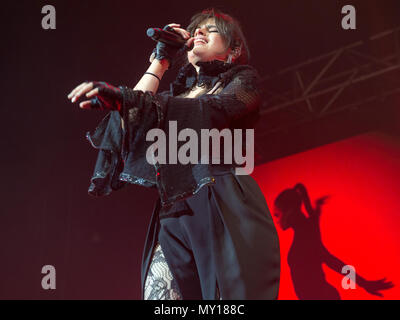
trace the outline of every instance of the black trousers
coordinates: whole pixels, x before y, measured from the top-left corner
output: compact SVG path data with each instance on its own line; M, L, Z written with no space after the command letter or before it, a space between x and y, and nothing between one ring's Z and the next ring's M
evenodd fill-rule
M262 192L254 179L247 175L235 175L234 169L215 168L213 173L216 181L215 185L207 186L200 189L198 193L189 198L177 202L167 210L161 207L159 201L155 206L146 241L142 267L142 289L150 265L152 252L156 242L160 243L169 267L177 283L183 299L216 299L220 296L222 300L231 299L274 299L278 297L280 273L280 252L278 236L269 210Z

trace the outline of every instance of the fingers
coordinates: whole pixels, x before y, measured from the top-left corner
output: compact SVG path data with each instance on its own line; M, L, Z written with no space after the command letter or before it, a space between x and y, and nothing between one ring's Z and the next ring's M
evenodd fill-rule
M173 28L174 31L179 33L183 38L188 39L190 38L190 33L184 29L180 28Z
M385 280L387 279L385 278L384 278L380 280L382 287L384 287L384 289L389 289L393 287L394 287L394 286L393 282Z
M391 283L385 283L385 285L384 289L386 289L386 290L394 287L394 284L390 282Z
M75 102L84 94L93 89L93 82L88 83L86 82L82 84L75 89L74 90L74 91L67 97L71 99L71 102Z
M192 44L193 45L195 39L196 38L192 37L187 40L185 45L190 48L191 48Z
M91 100L88 100L81 102L79 105L80 108L85 109L91 109L92 104Z
M74 102L78 100L82 95L89 91L93 88L93 82L89 82L91 83L86 83L86 85L82 86L82 88L78 91L77 92L72 99L72 102Z
M90 98L91 97L97 95L99 92L99 88L94 88L96 89L93 89L87 93L86 92L86 97Z
M82 83L72 90L70 94L68 94L68 99L72 99L71 100L72 103L76 102L82 95L86 93L86 97L90 98L91 97L95 96L99 93L99 89L97 88L93 88L93 82L84 82ZM91 109L92 107L92 100L86 100L81 102L80 101L79 107L83 109Z
M170 24L168 24L168 26L173 28L174 31L180 33L182 37L186 39L190 38L190 33L184 29L179 27L181 26L180 24L172 23Z
M82 83L73 89L71 92L68 96L69 99L72 98L75 93L86 84L88 83L86 82L84 82Z

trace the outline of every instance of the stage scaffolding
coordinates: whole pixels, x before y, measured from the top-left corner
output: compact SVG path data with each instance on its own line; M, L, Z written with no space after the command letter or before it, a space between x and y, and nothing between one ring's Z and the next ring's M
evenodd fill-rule
M261 82L262 87L263 103L261 110L262 117L258 129L258 137L264 137L303 123L314 121L335 113L358 110L367 104L375 103L377 108L388 96L400 93L400 27L377 34L363 41L359 41L328 53L311 59L263 78Z

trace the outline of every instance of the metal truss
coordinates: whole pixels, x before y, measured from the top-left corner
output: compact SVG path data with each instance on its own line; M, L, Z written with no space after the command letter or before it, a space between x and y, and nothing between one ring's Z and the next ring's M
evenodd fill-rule
M382 101L389 95L400 93L400 27L374 35L367 40L354 43L288 68L284 69L273 75L266 76L261 82L263 88L262 93L264 100L261 110L262 120L261 136L279 131L286 128L333 114L338 112L349 111L360 108L365 104L375 101Z

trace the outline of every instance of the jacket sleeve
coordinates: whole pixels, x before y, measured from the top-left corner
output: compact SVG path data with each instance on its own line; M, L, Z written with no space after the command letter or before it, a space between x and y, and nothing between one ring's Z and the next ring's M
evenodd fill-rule
M121 189L125 183L119 180L119 174L122 169L121 149L122 145L122 133L120 121L120 116L118 111L112 111L106 115L106 116L92 133L87 131L86 137L92 146L98 150L97 158L94 168L93 174L90 180L90 184L88 192L90 195L99 196L110 194L109 193L113 190Z
M121 87L123 94L123 107L121 113L113 111L104 119L94 134L87 134L89 140L95 148L100 149L89 191L93 195L106 195L112 191L120 188L127 182L141 185L147 187L154 187L159 184L156 166L146 162L146 151L154 143L146 140L146 134L150 129L159 128L168 132L168 121L176 121L178 130L192 127L199 135L201 129L228 128L249 114L258 113L260 98L257 86L258 76L253 68L244 68L224 84L224 88L219 94L211 95L205 95L195 98L188 98L174 97L167 91L157 94L149 92L136 91L125 87ZM124 121L124 130L121 126L121 117Z
M112 111L108 113L93 132L87 132L86 137L94 148L98 149L97 157L90 183L88 194L96 196L102 196L110 194L113 190L117 190L125 186L127 182L132 183L139 184L146 187L155 187L156 185L154 168L146 162L145 155L147 145L145 138L146 133L149 129L159 127L161 124L163 111L161 109L160 99L168 94L168 92L160 93L157 98L150 92L135 91L127 88L122 88L124 95L124 105L129 104L130 108L124 108L124 112ZM121 119L124 119L124 128L122 128L122 123Z

